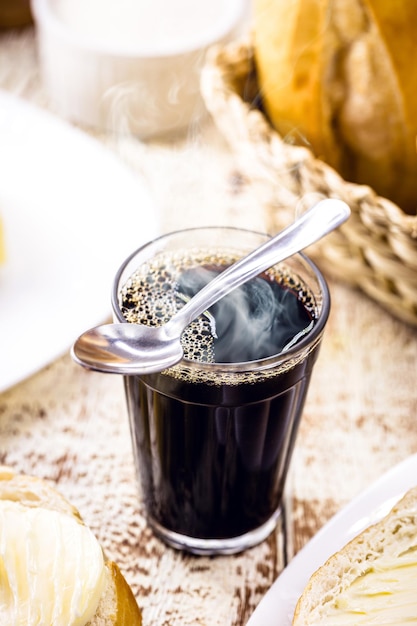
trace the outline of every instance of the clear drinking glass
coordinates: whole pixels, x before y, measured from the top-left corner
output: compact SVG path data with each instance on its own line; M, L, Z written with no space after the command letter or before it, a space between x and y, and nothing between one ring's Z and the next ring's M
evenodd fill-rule
M273 531L281 514L284 486L310 379L330 310L330 297L326 282L319 270L305 255L299 253L222 299L183 333L184 357L178 365L156 374L124 377L125 388L136 467L148 521L154 532L169 545L198 554L229 554L241 551L262 541ZM264 242L267 235L235 228L209 227L173 232L143 246L123 263L115 278L112 299L114 316L117 321L159 325L165 321L216 273Z

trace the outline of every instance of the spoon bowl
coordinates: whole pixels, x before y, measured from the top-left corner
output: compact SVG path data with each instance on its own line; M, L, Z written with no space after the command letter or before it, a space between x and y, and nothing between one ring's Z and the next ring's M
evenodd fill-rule
M74 344L72 354L75 361L84 366L94 370L108 373L135 374L145 374L163 370L174 365L181 360L183 353L179 335L174 333L170 337L171 324L169 323L159 327L152 327L133 324L118 323L101 325L86 331Z
M89 369L107 373L114 373L126 375L142 375L161 371L178 363L182 358L181 334L188 324L233 290L271 267L314 243L346 221L350 214L350 209L344 202L332 199L325 199L313 206L291 225L219 274L183 306L166 324L156 327L138 324L124 323L105 324L86 331L75 342L71 351L74 361Z

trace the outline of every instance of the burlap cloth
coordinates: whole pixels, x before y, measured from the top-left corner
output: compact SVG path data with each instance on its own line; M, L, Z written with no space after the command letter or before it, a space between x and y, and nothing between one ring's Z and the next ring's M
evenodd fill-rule
M241 555L213 559L183 555L164 546L146 527L136 487L122 386L118 378L84 371L66 354L31 378L0 395L0 462L51 480L80 510L112 558L118 561L143 608L144 624L172 625L243 626L282 568L279 530L261 545ZM332 312L305 410L292 467L294 550L298 550L332 515L390 467L417 450L417 403L416 398L417 332L392 317L364 295L331 278ZM147 182L161 220L161 230L209 224L229 224L264 229L265 217L257 206L256 192L246 182L210 119L183 139L173 143L143 143L131 137L99 137ZM3 34L0 38L0 86L45 108L50 105L39 78L34 33L30 30L20 34Z

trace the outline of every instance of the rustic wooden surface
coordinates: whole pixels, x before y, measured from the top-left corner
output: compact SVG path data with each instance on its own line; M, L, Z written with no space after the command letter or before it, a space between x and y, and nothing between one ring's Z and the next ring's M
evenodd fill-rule
M281 536L278 529L266 542L238 556L211 558L187 556L166 547L147 529L136 488L122 385L119 378L85 371L73 363L67 353L32 377L0 395L0 462L51 480L78 507L111 557L119 562L143 609L144 626L159 625L243 626L282 568ZM292 465L291 483L294 501L291 522L295 552L306 543L333 514L388 469L417 450L417 332L391 317L369 298L330 278L333 307L320 358L315 370ZM144 144L131 137L98 137L147 182L158 212L162 231L185 226L228 224L263 229L265 217L254 192L237 171L235 161L209 119L181 141ZM0 35L0 86L40 106L50 107L38 73L35 33L30 29L19 34L7 33Z

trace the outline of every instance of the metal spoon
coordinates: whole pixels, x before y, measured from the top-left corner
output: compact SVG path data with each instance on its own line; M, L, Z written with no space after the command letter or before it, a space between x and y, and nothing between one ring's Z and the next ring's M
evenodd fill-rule
M102 372L129 375L141 375L157 372L174 365L182 359L183 352L179 337L187 325L232 290L276 264L317 241L347 220L350 214L350 209L344 202L332 199L326 199L319 202L306 212L291 225L224 271L211 281L180 309L166 324L158 327L127 323L118 323L102 325L85 332L76 340L72 348L72 357L79 364L90 369Z

